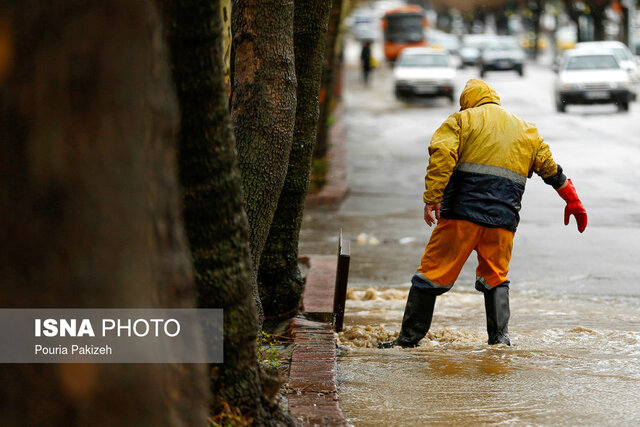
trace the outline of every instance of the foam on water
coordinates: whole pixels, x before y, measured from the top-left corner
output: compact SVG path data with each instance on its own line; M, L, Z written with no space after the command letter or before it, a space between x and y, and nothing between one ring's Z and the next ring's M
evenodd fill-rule
M382 288L384 289L375 289L370 287L363 290L361 289L348 289L346 297L347 300L355 301L390 300L406 300L408 294L408 290L390 289Z
M640 425L640 336L637 306L631 302L594 298L573 298L512 290L510 331L512 346L488 346L482 294L472 290L457 288L437 299L431 329L417 348L378 350L378 343L392 340L398 336L408 288L350 288L346 307L344 331L337 336L342 351L338 363L342 407L355 425L468 425L485 423L537 425L592 425ZM414 414L415 418L407 419L405 414ZM387 424L374 422L384 419Z
M368 326L358 326L348 327L338 334L338 339L339 345L348 348L377 348L378 344L385 341L390 341L396 338L399 332L396 330L390 330L383 326ZM420 343L419 348L432 348L435 346L443 344L451 346L460 345L467 345L482 343L486 340L482 333L446 328L432 328Z

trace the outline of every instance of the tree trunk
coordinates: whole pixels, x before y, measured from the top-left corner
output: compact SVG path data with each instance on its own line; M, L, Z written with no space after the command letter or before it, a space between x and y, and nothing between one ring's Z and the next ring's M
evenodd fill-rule
M318 99L323 66L330 1L296 0L295 7L294 36L296 77L298 82L296 116L293 144L288 163L288 171L268 237L261 259L258 278L259 290L266 319L280 319L293 317L299 307L303 286L297 261L299 236L306 196L309 185L309 178L313 149L315 142L319 110Z
M262 402L256 346L258 327L256 308L252 297L251 280L252 265L248 237L248 222L243 210L243 195L228 110L224 74L221 25L219 0L196 0L186 3L180 0L165 0L165 11L175 84L177 88L182 118L179 136L179 174L184 200L184 218L195 266L199 306L203 308L224 307L224 364L211 366L212 411L216 414L222 412L225 402L259 425L268 424L269 418Z
M500 35L510 35L509 22L505 12L506 12L505 8L499 8L501 9L496 9L493 13L495 20L496 29L496 33Z
M577 36L577 42L585 41L585 36L581 28L580 23L580 16L582 16L582 12L574 5L574 0L563 0L564 6L566 12L569 16L576 26Z
M538 44L540 36L540 22L542 13L544 9L544 4L543 0L535 0L529 4L534 6L532 12L532 21L534 37L533 39L532 54L532 59L537 61L539 51Z
M0 83L0 169L4 177L0 190L0 239L5 247L0 256L0 292L4 308L139 308L195 306L193 279L185 238L179 220L179 194L176 182L174 140L177 116L159 17L152 1L98 0L33 1L0 3L0 20L11 28L10 46L13 54ZM0 366L0 425L196 425L206 423L206 372L203 365L127 364L25 364Z
M342 18L343 0L333 0L329 19L323 70L321 79L320 100L319 98L320 105L316 143L314 148L313 159L320 159L326 156L329 148L329 125L328 121L330 117L335 85L339 77L336 71L338 60L338 51L337 42Z
M293 31L294 2L290 0L234 0L232 7L232 31L233 37L231 66L232 74L232 89L231 102L238 157L245 197L245 207L249 222L250 242L254 273L252 279L254 297L262 315L257 286L257 273L262 253L285 179L293 135L296 103L296 82L294 62Z
M606 14L606 10L607 4L601 4L599 1L591 6L591 13L593 28L594 29L593 38L594 41L600 41L605 40L605 30Z
M629 39L630 33L630 29L629 27L632 22L630 22L630 8L623 6L621 9L621 22L622 20L621 30L622 32L620 36L620 40L625 44L630 47L633 53L637 55L638 53L635 48L634 41Z

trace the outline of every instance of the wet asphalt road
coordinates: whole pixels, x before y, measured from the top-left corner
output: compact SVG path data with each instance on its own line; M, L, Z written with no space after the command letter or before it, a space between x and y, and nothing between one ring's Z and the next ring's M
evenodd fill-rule
M348 45L344 100L348 173L351 194L338 209L315 208L306 210L301 237L301 253L336 254L339 227L352 242L349 285L352 296L346 303L345 333L340 335L342 351L337 363L341 408L351 424L358 426L475 425L640 425L640 191L640 106L633 102L629 112L619 114L614 106L569 107L566 114L555 113L552 88L555 75L545 64L529 64L522 79L512 72L488 73L485 79L496 88L504 107L537 125L557 161L573 181L590 217L586 232L579 234L574 219L568 227L563 224L564 201L536 175L527 182L519 228L515 235L511 269L511 347L487 345L482 295L473 290L476 262L472 253L453 289L438 299L429 336L415 349L377 350L376 343L393 337L399 329L407 291L431 232L424 222L422 196L428 144L435 129L458 107L441 98L407 105L394 100L389 68L377 70L369 87L362 86L355 63L358 46ZM468 78L478 78L475 68L458 72L456 89L458 96Z
M632 103L629 112L619 113L614 105L592 106L570 106L565 114L556 113L553 101L553 82L555 75L547 65L530 63L523 78L512 72L488 72L485 78L497 91L504 107L535 124L550 147L555 159L573 181L589 215L589 225L583 234L578 233L573 219L568 227L563 224L564 201L535 174L528 182L522 204L521 222L515 237L509 278L515 288L570 295L574 294L640 298L640 191L640 104ZM368 88L361 83L353 55L347 49L347 68L344 94L348 177L352 195L336 210L318 208L306 210L301 239L301 253L335 253L339 227L353 241L350 286L406 286L417 266L431 231L422 220L424 176L427 160L427 147L433 133L445 118L459 107L444 99L424 100L409 104L396 101L392 93L391 70L384 64L375 72ZM455 287L472 288L475 274L475 260L472 254ZM467 68L457 72L456 99L468 78L479 78L476 69Z
M536 175L527 183L509 274L511 282L511 347L487 345L482 295L473 290L476 261L472 253L453 289L438 299L429 336L415 349L377 350L376 343L393 337L399 329L407 291L431 231L424 222L422 196L428 144L435 129L458 107L441 98L407 105L394 100L389 68L377 70L370 87L364 88L351 61L347 69L344 95L348 178L352 193L338 209L307 209L301 236L301 253L336 253L339 227L351 241L350 297L346 305L344 334L339 335L342 351L337 363L341 408L351 424L358 426L475 425L640 425L640 412L640 238L640 105L633 103L628 113L618 113L614 106L569 107L566 114L555 113L552 92L554 73L545 64L530 64L523 79L512 73L488 73L485 79L499 92L503 106L538 126L558 162L573 181L590 217L585 233L578 233L574 219L568 227L563 224L564 201ZM467 69L457 73L457 96L469 78L478 78L477 70ZM347 49L347 62L357 57L356 48Z

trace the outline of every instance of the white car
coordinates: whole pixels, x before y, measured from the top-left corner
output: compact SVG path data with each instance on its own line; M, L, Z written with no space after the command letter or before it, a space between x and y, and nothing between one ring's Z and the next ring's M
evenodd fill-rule
M480 76L484 77L487 71L507 71L511 70L515 71L522 77L524 73L525 54L515 38L503 36L488 42L484 47L478 61L478 65L480 69Z
M566 105L573 104L588 104L615 103L621 111L626 111L629 107L629 103L633 98L632 83L628 72L622 68L619 61L614 53L606 49L592 49L583 48L570 50L566 52L558 71L558 76L555 83L555 99L557 112L565 112Z
M403 49L394 67L394 83L396 99L403 100L412 97L447 97L454 103L454 86L453 82L456 74L456 70L449 56L445 51L438 49L416 47Z
M591 42L581 42L576 44L575 49L581 49L585 48L594 49L609 49L616 55L623 69L627 70L634 86L634 98L636 97L640 84L640 64L638 59L633 55L631 51L624 43L617 41L593 41Z
M428 29L426 32L427 41L430 47L434 48L438 48L442 49L446 51L451 55L456 55L461 46L460 39L456 35L432 29Z
M485 34L470 34L463 36L461 45L458 51L461 62L461 67L477 65L482 50L490 41L495 40L496 36Z

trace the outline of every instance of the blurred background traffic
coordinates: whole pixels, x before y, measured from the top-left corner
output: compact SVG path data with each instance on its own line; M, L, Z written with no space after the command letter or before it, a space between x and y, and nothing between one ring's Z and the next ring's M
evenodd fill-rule
M382 0L355 3L355 9L345 21L352 46L346 46L346 54L360 61L364 82L368 83L369 74L382 67L393 69L393 93L398 100L408 103L417 98L440 97L456 100L454 83L456 70L470 68L476 70L475 77L484 78L488 73L509 72L524 77L528 63L543 65L556 73L552 88L538 88L552 90L556 111L563 114L569 105L588 104L614 104L619 111L628 111L630 103L636 100L640 84L640 14L635 1L511 0L417 0L411 1Z

